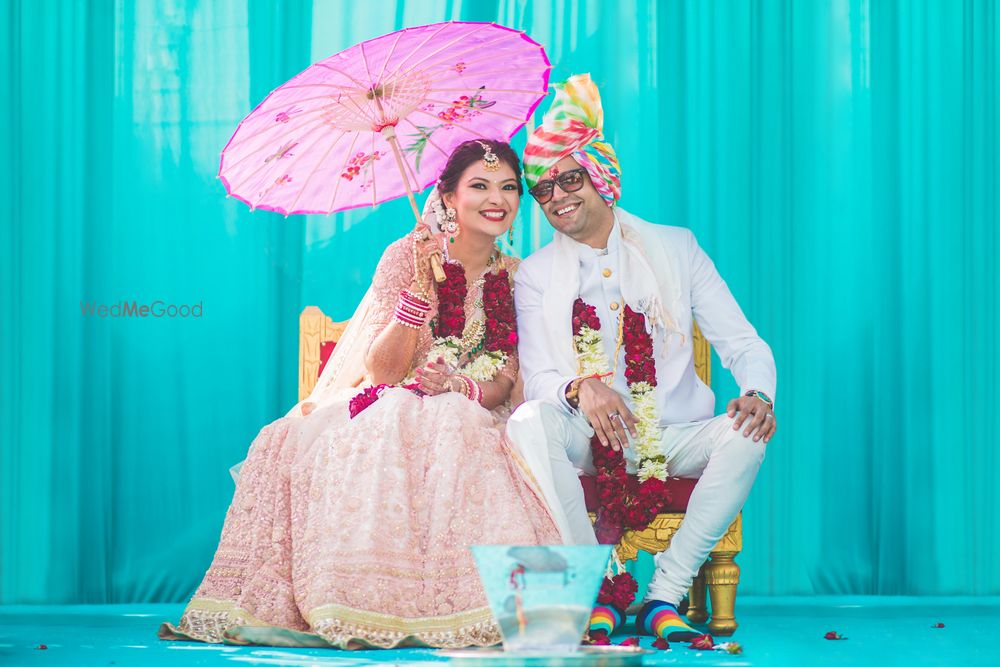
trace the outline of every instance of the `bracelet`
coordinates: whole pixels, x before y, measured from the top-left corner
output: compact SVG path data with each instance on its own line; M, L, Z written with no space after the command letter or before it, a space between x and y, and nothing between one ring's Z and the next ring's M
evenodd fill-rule
M459 393L464 397L469 398L468 387L467 383L464 381L462 376L452 376L449 380L449 387L452 392ZM458 390L455 390L450 382L455 379L459 380L458 381Z
M408 290L405 289L400 291L400 302L416 309L429 312L430 308L430 303L427 299L412 293Z
M394 315L395 321L406 327L414 329L418 329L424 325L430 310L430 306L429 302L413 294L407 290L402 290L399 295L399 299L397 303Z
M590 375L575 378L567 387L565 394L566 401L574 408L578 407L580 387L585 380L590 379L596 379L601 380L613 374L609 372L604 374L594 373Z
M477 403L482 404L483 394L482 390L478 382L464 375L458 376L468 385L468 398Z
M394 319L397 323L409 328L418 329L424 325L425 321L423 318L417 318L406 314L397 309L394 316Z

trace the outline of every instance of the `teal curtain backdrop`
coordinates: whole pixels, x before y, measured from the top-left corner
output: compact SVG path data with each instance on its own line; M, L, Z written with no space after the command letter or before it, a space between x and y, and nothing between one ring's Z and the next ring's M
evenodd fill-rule
M303 306L316 303L338 320L350 316L385 245L413 224L404 201L333 216L285 219L226 199L216 176L219 153L240 119L275 87L311 63L359 41L403 27L447 20L494 21L525 31L545 46L554 65L553 80L589 70L603 92L607 134L624 164L624 207L650 220L692 228L777 358L779 432L745 511L742 594L1000 594L997 307L998 26L994 2L971 0L528 1L524 0L402 2L195 0L5 0L0 18L2 113L0 391L0 604L184 601L207 569L233 488L228 472L262 426L283 414L296 400L297 316ZM85 316L84 305L134 301L202 305L202 318L144 320ZM517 227L516 250L525 255L552 237L527 197ZM713 382L721 407L737 388L718 365Z

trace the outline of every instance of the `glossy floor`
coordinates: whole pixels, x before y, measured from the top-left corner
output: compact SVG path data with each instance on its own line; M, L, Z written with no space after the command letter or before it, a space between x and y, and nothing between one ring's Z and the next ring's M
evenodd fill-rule
M881 597L745 598L738 600L737 613L740 627L733 639L744 648L740 655L692 650L683 645L647 656L644 664L719 665L879 665L1000 666L1000 598L896 598ZM293 665L298 667L336 665L439 664L447 660L434 650L408 650L347 652L330 649L294 649L222 646L159 641L154 632L161 621L178 619L182 605L111 605L93 606L0 607L0 665L107 665L122 666L199 665ZM823 635L831 629L848 638L843 641L826 641ZM613 639L620 641L629 635L619 632ZM649 646L651 638L643 638L642 646Z

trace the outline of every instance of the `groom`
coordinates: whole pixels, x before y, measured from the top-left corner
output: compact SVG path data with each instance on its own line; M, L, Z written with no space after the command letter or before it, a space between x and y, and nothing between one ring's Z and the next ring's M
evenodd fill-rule
M613 452L623 452L629 472L641 476L698 478L683 522L667 550L655 556L656 570L635 625L640 631L678 642L701 634L682 621L676 608L714 545L721 539L745 502L777 425L772 407L777 375L771 350L751 326L712 263L688 229L648 223L615 206L620 195L620 168L612 146L603 141L600 97L588 75L580 75L559 86L554 104L529 140L523 159L529 190L556 231L553 241L522 262L514 280L520 342L519 353L526 401L509 420L508 435L528 461L568 543L596 544L578 474L595 474L591 437ZM714 416L714 393L697 377L693 363L692 330L695 319L739 384L741 395L728 402L726 415ZM586 319L600 334L590 339L573 334ZM650 374L648 385L636 384L639 372ZM610 635L621 615L604 624ZM648 348L628 348L643 339Z

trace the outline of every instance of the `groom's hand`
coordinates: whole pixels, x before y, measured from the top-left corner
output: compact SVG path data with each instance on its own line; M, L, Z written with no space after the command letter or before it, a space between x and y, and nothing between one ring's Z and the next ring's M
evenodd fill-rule
M737 430L747 423L743 436L748 437L755 432L754 441L763 440L766 445L776 432L776 419L771 406L759 398L751 396L743 396L730 401L727 406L727 413L729 417L734 419L733 429Z
M629 446L626 431L634 437L638 436L636 426L638 421L629 409L623 397L597 378L587 378L580 384L577 404L594 429L599 441L605 446L610 446L616 451Z

